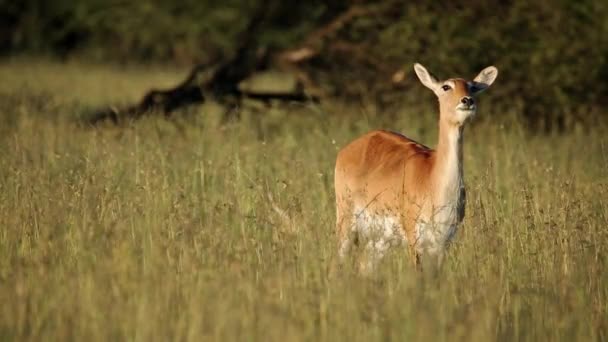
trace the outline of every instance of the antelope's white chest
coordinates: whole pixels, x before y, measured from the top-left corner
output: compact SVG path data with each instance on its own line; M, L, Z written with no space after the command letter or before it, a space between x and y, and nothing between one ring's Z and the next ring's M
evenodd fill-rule
M442 252L453 237L457 231L458 223L442 223L422 221L418 221L416 225L416 241L415 248L418 253L422 255L436 255Z
M444 250L447 244L451 241L455 234L460 223L463 219L466 202L466 197L463 183L460 181L453 191L443 196L441 202L430 207L426 216L422 216L417 220L415 229L416 237L416 242L415 247L418 253L423 254L437 254Z

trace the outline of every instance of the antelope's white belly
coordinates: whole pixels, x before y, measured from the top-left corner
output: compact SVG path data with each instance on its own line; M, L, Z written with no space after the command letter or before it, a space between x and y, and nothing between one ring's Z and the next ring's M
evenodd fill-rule
M407 238L399 217L390 211L378 212L363 208L355 210L353 222L351 229L355 232L363 239L367 241L367 247L374 250L381 255L389 248L403 244L408 242ZM457 212L457 208L452 206L436 211L432 218L421 217L417 222L415 228L415 234L416 240L412 243L419 254L424 255L433 255L440 254L455 234L459 223Z
M353 225L352 229L362 238L369 241L368 246L371 246L380 252L384 252L388 247L399 245L407 241L400 219L396 216L389 212L375 212L364 208L355 210L354 215Z

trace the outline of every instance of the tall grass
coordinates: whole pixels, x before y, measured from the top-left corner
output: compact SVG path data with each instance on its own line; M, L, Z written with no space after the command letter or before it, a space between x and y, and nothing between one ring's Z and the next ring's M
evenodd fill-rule
M70 121L83 107L101 102L99 96L126 101L126 93L118 86L102 96L85 88L99 78L143 85L152 72L128 74L101 67L39 66L40 73L28 79L27 64L0 65L0 73L21 81L22 86L1 85L0 201L0 339L7 340L331 340L608 340L608 273L606 269L608 234L608 127L548 136L532 136L481 98L480 120L465 131L465 177L468 193L467 215L438 278L426 278L412 269L405 250L393 250L373 277L361 277L347 268L335 273L328 271L335 255L333 165L337 150L360 133L379 127L397 129L420 141L434 146L436 127L433 102L416 111L405 108L395 119L357 106L293 106L289 108L243 109L240 122L221 123L219 110L211 104L184 112L184 119L147 118L128 126L85 130ZM295 231L286 226L267 201L267 192L294 219ZM85 98L55 89L54 84L64 84L66 77Z

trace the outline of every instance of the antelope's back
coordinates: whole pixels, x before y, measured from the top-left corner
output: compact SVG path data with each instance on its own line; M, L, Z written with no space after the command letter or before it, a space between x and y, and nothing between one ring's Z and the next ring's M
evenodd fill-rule
M338 154L336 162L335 177L336 195L338 196L346 192L355 193L365 193L371 196L375 196L381 192L400 192L406 183L415 182L420 183L426 180L434 154L433 150L400 134L382 130L377 130L368 133L355 140L343 148Z

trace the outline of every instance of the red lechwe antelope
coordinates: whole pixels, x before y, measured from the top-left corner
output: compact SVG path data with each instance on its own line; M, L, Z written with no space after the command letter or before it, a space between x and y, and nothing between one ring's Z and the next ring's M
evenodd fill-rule
M485 68L471 82L458 78L439 81L420 64L415 64L414 69L422 84L433 91L439 100L439 136L436 151L399 134L382 130L372 131L358 138L343 148L337 156L335 171L335 187L337 207L337 231L339 242L339 257L343 260L355 242L365 241L366 262L361 265L363 271L371 270L391 246L406 244L414 256L416 264L425 259L433 260L440 264L446 247L464 216L465 202L462 153L464 123L476 113L475 95L489 87L497 77L498 70L492 66Z

